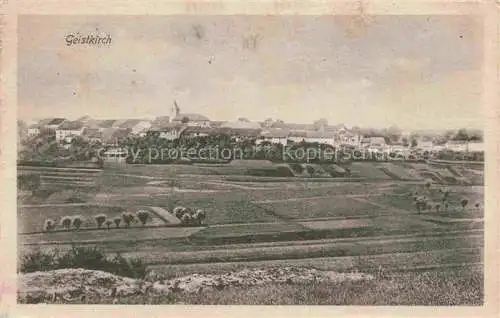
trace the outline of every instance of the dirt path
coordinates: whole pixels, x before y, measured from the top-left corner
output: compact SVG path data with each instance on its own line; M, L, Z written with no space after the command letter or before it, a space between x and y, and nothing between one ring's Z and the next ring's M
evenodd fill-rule
M172 214L166 210L160 207L150 206L148 206L158 217L167 223L176 225L180 225L181 223L181 221L176 217Z

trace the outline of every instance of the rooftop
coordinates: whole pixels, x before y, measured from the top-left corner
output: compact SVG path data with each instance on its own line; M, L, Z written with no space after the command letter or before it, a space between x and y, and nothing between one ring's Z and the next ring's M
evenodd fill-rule
M192 113L180 113L182 114L178 114L173 120L174 121L181 121L185 118L186 118L190 121L209 121L209 119L205 116L200 114Z
M67 121L69 122L64 122L57 128L60 130L80 130L85 125L81 122L77 121Z

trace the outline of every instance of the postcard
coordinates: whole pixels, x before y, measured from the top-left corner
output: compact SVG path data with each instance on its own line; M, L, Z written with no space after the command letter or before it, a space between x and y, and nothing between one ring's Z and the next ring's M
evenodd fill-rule
M118 316L151 310L159 315L315 315L349 314L365 316L395 314L408 315L498 316L498 198L498 117L497 113L498 29L498 5L493 1L435 1L396 3L386 1L330 2L179 2L165 3L145 2L144 6L90 2L86 5L64 1L35 2L23 1L10 7L2 19L2 76L5 80L5 98L2 103L2 176L6 185L2 193L2 242L6 263L1 287L6 316L49 316L89 315L103 307Z

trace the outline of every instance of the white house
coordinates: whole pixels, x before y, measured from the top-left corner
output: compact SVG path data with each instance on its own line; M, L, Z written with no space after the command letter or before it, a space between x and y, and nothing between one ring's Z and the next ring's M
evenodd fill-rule
M84 124L80 122L76 121L71 121L73 122L65 122L60 125L56 130L56 140L58 141L62 141L71 142L74 136L80 136L83 134L84 128Z
M40 128L41 127L37 124L33 124L28 127L27 132L28 136L31 137L39 135L41 131Z
M277 143L281 144L285 146L287 145L288 140L290 133L288 130L280 129L269 129L262 131L256 141L256 145L258 145L264 142Z
M186 129L186 126L179 124L167 123L162 122L154 124L149 129L150 132L155 132L159 133L159 137L162 138L169 140L175 140L179 138L184 130Z

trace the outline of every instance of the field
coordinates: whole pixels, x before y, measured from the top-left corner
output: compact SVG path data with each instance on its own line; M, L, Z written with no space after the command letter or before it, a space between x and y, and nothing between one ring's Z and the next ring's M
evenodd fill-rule
M120 217L122 212L135 212L135 210L119 206L80 205L71 205L65 206L50 205L41 207L31 206L20 207L18 214L18 233L22 234L43 232L44 223L46 219L53 219L58 226L63 217L71 217L80 216L83 222L80 229L93 229L97 228L94 216L98 214L104 214L107 218L111 220L116 217ZM155 226L166 224L152 212L146 225ZM136 221L131 224L131 227L142 226ZM114 229L115 224L111 225Z
M68 184L62 189L43 184L49 195L25 193L19 196L18 223L20 257L33 250L66 249L74 245L97 245L111 256L117 253L129 257L137 257L146 262L150 269L169 277L191 274L267 266L298 265L342 271L360 270L371 272L383 269L391 273L443 270L481 265L483 249L484 188L477 179L483 173L480 168L457 166L437 166L425 163L352 163L345 167L325 168L326 172L341 175L347 167L351 177L307 177L257 176L248 169L267 169L274 164L267 162L242 162L228 165L135 165L92 172L92 186L83 188L78 184ZM102 213L113 219L124 211L134 212L140 209L149 210L150 218L145 227L136 222L129 228L96 229L94 215ZM169 222L156 210L166 213L178 205L204 210L207 216L202 226L188 227ZM59 222L62 217L81 215L86 219L81 230L43 233L43 222L49 218ZM434 206L418 213L413 199L417 196L425 196ZM60 171L45 168L38 171L56 177ZM467 184L445 181L461 177ZM465 197L467 206L460 205ZM443 198L446 189L450 194Z

